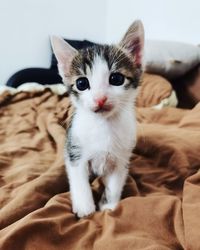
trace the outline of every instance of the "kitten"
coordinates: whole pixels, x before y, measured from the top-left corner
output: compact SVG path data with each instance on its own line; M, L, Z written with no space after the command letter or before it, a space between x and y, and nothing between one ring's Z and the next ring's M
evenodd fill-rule
M102 177L105 186L105 190L99 203L100 210L109 209L114 209L119 202L123 187L127 178L129 159L136 142L136 124L134 112L134 102L136 95L136 89L139 83L142 70L142 55L144 43L144 32L142 23L136 20L130 27L121 42L117 46L99 45L78 51L60 38L53 36L51 40L53 49L57 59L58 63L59 72L70 93L71 100L75 108L74 114L67 132L67 136L65 160L69 181L73 212L80 217L86 216L95 212L95 206L91 189L89 182L89 176L90 168L96 174Z

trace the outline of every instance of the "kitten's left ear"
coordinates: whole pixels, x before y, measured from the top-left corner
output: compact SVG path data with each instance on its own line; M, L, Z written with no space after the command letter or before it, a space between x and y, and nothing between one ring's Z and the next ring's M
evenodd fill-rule
M140 20L136 20L129 28L124 37L120 43L120 47L121 47L128 51L128 52L132 57L133 55L134 63L135 65L139 67L142 65L142 60L144 44L144 28L142 23Z
M65 76L69 74L69 70L73 59L78 52L76 49L75 49L61 38L56 36L51 36L51 43L53 50L54 53L58 62L58 67L60 75L64 78Z

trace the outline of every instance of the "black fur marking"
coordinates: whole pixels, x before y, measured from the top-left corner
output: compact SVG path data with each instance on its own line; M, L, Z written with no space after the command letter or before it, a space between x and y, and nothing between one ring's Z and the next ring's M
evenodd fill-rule
M127 78L129 81L130 82L123 87L127 90L132 87L133 88L137 88L139 84L139 82L135 77L133 78L127 77Z
M141 68L137 68L134 73L134 77L130 78L132 77L126 77L129 81L130 82L123 87L126 89L126 90L130 88L130 87L137 88L140 84L140 80L142 72L142 69Z
M110 71L113 65L113 59L115 58L111 57L111 48L114 49L112 47L106 46L105 47L103 55L107 63L109 69Z
M79 98L79 95L78 90L77 92L74 88L74 85L70 85L68 89L68 93L73 95L77 98Z
M126 69L131 72L134 70L133 64L131 60L129 59L130 58L124 55L122 53L119 57L118 61L115 62L116 68L117 69L125 68Z
M71 95L72 93L77 99L79 96L79 94L76 90L72 89L71 91Z
M81 70L83 68L81 67L82 63L81 64L80 59L77 55L72 62L71 66L71 70L70 70L72 75L81 75L82 74Z
M70 148L68 150L69 158L71 162L73 162L79 160L81 156L80 151L80 147L76 145L70 145Z
M82 68L85 75L87 74L87 68L89 65L90 70L92 67L91 63L87 57L83 57L83 61Z
M70 161L73 162L79 160L81 157L81 148L72 136L71 130L72 122L72 120L68 128L67 133L68 131L67 138L67 150L68 156ZM73 116L72 119L73 121Z

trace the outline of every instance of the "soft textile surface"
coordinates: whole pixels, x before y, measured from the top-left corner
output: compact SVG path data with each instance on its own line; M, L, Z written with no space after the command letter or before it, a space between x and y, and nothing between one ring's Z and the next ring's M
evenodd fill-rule
M161 76L150 74L145 73L143 76L138 92L138 97L136 101L137 108L138 107L149 107L154 106L159 104L165 99L169 98L172 92L172 87L168 80L167 80Z
M194 250L200 250L200 172L198 172L200 165L200 103L192 110L182 110L174 108L165 108L161 110L145 107L137 108L138 128L138 142L130 163L130 173L120 203L114 211L97 212L87 218L77 219L71 211L71 206L68 183L64 169L63 150L65 135L65 127L71 111L68 98L54 94L49 90L32 93L23 92L12 95L7 91L0 96L0 205L0 250L82 250L86 249L105 250L137 249L152 250L177 250L181 249ZM91 183L96 203L102 192L102 184L100 179L95 179Z

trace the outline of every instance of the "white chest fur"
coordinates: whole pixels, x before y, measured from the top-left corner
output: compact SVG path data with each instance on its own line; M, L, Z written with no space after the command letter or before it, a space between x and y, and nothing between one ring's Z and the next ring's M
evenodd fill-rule
M92 169L96 174L101 175L112 169L116 161L123 166L127 164L129 160L133 147L135 146L136 134L135 135L136 130L134 114L132 107L130 107L120 115L111 119L106 119L103 117L93 114L87 113L82 111L76 114L73 121L72 131L73 137L75 137L81 147L82 154L81 159L88 162L90 161Z

